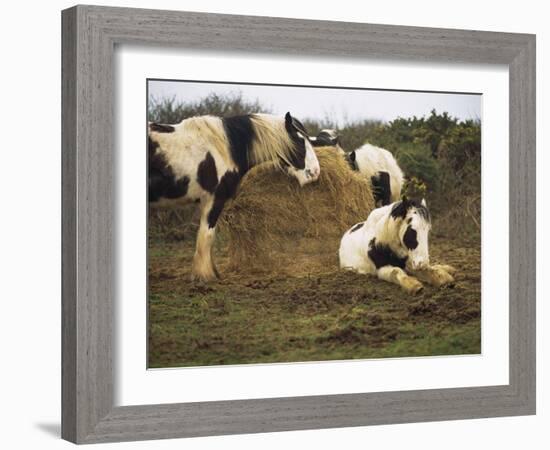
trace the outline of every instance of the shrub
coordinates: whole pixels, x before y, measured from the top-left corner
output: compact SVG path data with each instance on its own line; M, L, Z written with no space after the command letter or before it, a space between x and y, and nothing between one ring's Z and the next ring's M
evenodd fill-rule
M454 171L459 172L463 171L473 165L477 173L481 162L481 129L480 122L468 121L459 124L455 127L441 140L438 153L441 160L444 160Z
M416 178L418 182L424 184L427 191L432 192L438 189L440 167L440 163L432 157L430 147L426 144L410 143L406 143L400 145L394 154L399 164L407 178Z
M187 103L179 101L174 97L168 98L157 99L153 97L149 98L148 113L148 121L164 123L178 123L186 118L198 115L205 115L230 116L262 112L269 112L269 109L264 108L258 100L251 102L244 99L241 93L227 94L221 94L212 93L207 96L197 101Z

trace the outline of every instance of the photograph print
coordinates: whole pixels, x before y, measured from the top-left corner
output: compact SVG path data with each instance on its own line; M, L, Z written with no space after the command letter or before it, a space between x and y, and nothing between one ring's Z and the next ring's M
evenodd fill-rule
M428 92L323 86L300 86L147 79L147 153L148 201L147 248L148 368L156 368L461 355L481 354L481 95L477 93Z

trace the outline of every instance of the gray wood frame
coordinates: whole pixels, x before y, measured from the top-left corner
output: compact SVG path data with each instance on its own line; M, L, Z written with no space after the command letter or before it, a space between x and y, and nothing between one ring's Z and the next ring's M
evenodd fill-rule
M76 6L62 12L62 203L63 207L62 286L62 438L78 443L86 443L341 427L380 424L535 414L535 35L519 34L225 15L87 6ZM426 390L157 405L113 406L112 340L113 336L113 159L113 59L114 45L119 43L148 44L169 47L262 52L287 55L306 54L332 58L386 58L424 61L505 64L509 67L510 95L510 381L508 385L483 387ZM326 30L330 30L330 39L326 39Z

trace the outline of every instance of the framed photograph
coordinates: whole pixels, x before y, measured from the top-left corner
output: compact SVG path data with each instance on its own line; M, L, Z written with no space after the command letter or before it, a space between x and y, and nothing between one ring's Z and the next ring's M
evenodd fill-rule
M62 436L69 441L83 443L169 438L535 414L535 39L534 35L87 6L76 6L62 12L63 160Z

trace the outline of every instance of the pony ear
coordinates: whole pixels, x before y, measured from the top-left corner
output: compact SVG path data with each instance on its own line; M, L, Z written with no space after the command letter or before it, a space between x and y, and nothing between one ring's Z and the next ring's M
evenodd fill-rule
M356 158L356 154L355 151L353 151L349 153L349 157L350 161L355 162Z
M290 134L294 131L295 127L294 126L294 120L290 114L290 112L287 112L285 115L285 125L286 131Z
M427 208L427 203L425 199L426 198L422 198L421 203L422 206L426 208Z
M405 195L403 195L402 198L402 202L407 203L408 201L408 197Z
M285 126L287 130L290 130L292 127L293 123L293 119L290 113L291 112L287 112L285 116Z
M403 219L406 217L409 205L406 203L406 199L402 199L404 200L397 202L393 205L390 214L391 218L392 217L396 220Z

